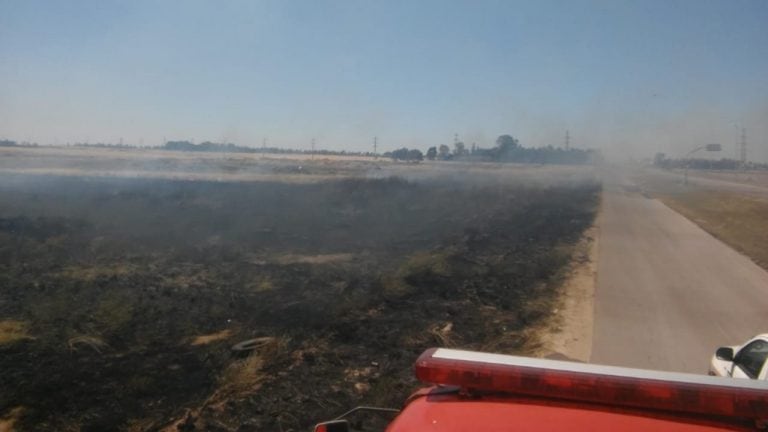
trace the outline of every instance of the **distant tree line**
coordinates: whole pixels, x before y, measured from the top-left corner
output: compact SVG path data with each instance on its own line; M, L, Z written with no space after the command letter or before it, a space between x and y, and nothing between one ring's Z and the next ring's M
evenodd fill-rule
M567 149L551 146L535 148L528 148L521 146L518 140L510 135L506 134L498 137L493 148L482 148L474 143L468 148L461 140L454 143L453 150L445 144L428 148L426 154L417 149L402 148L380 155L398 161L419 162L425 159L440 161L477 161L543 164L584 164L593 163L601 156L595 150L571 148ZM229 143L219 143L207 141L197 144L184 140L165 142L161 149L175 151L253 153L334 155L346 156L379 156L370 152L286 149L275 147L247 147ZM79 143L75 146L94 147L110 147L120 148L133 146L118 144L85 144Z
M167 141L164 146L164 150L183 151L217 152L251 152L249 148L241 147L231 143L216 143L207 141L197 144L187 141Z
M416 162L426 159L444 161L460 160L465 161L486 161L543 164L582 164L593 163L600 155L594 150L556 148L551 146L536 148L527 148L520 145L518 140L510 135L502 135L497 138L495 147L487 149L482 148L474 144L469 148L462 142L455 142L453 150L447 145L431 147L427 150L426 155L417 149L402 148L381 154L384 157L399 161ZM306 150L284 149L273 147L263 147L259 148L238 146L231 143L221 143L205 142L197 144L187 141L167 141L163 148L167 150L185 151L267 153L338 155L371 156L377 156L369 152L355 152L322 150L312 151Z
M391 158L395 160L399 160L413 162L418 162L424 160L424 155L420 150L416 149L409 149L405 147L391 152L386 152L381 156Z
M307 154L343 156L347 155L356 156L373 156L372 152L365 152L322 150L315 150L289 149L274 147L250 147L240 146L230 143L215 143L207 141L197 144L187 141L168 141L162 148L166 150L183 151L216 152L260 153L283 154Z
M11 140L3 139L1 140L0 141L0 147L38 147L38 143L23 142L19 143L15 141Z
M121 144L103 143L99 142L95 143L81 143L74 143L71 145L75 147L96 148L108 148L129 149L133 149L138 148L147 149L154 148L151 146L137 146L126 144Z
M595 162L599 155L596 151L572 148L566 149L551 146L535 148L527 148L520 145L518 140L510 135L502 135L497 138L495 147L485 149L473 144L468 150L462 141L455 142L453 151L446 144L438 147L430 147L425 155L428 160L441 160L445 161L452 160L481 161L524 163L543 164L585 164Z
M666 169L684 169L682 168L709 170L768 170L768 164L763 163L749 162L744 163L735 159L723 158L718 160L714 159L685 158L677 159L668 158L662 153L657 153L654 158L654 165Z

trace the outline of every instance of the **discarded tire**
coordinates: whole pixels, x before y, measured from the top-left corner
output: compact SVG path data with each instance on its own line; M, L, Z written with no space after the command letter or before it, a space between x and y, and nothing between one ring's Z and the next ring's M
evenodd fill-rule
M260 337L243 341L233 346L232 350L239 353L245 353L274 345L275 341L275 337Z

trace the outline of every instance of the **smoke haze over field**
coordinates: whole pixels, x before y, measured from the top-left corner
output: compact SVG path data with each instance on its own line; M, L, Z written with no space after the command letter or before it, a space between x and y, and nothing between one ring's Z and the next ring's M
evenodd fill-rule
M651 157L656 151L678 157L700 143L722 143L724 151L714 157L734 157L741 127L746 128L750 160L768 162L768 19L768 3L761 1L702 1L454 2L250 1L177 3L88 1L73 3L40 1L18 2L0 0L0 138L51 144L94 142L159 145L164 138L221 141L259 147L266 136L270 146L307 149L313 136L319 149L371 151L373 135L379 137L379 151L453 143L454 132L468 145L492 146L497 135L511 133L525 146L563 145L566 130L570 131L572 146L601 148L610 159Z

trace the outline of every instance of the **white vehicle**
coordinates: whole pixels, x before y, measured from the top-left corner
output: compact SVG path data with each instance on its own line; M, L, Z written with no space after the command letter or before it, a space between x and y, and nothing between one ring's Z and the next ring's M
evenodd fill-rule
M756 336L741 346L723 347L718 348L711 361L709 373L711 375L727 377L753 379L764 380L768 380L768 333Z

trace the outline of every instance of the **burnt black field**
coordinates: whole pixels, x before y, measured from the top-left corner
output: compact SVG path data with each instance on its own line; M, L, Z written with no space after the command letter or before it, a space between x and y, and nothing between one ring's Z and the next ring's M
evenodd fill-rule
M397 407L418 385L411 376L411 364L424 349L436 345L519 353L535 342L525 330L547 318L572 246L593 221L600 186L588 182L556 186L524 186L502 181L472 182L456 180L346 179L297 184L277 182L219 182L12 175L0 175L0 323L0 407L0 418L14 412L19 430L207 430L305 430L317 421L331 418L359 404ZM234 344L256 338L254 350L236 351Z

